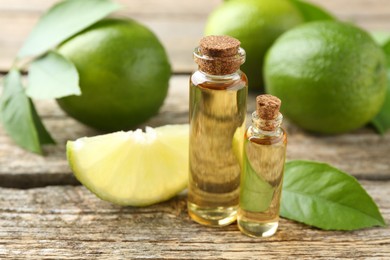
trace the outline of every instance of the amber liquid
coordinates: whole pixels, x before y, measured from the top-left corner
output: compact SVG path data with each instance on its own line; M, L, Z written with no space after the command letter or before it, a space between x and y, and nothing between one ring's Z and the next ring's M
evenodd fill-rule
M279 213L282 185L284 167L287 141L286 134L283 129L279 129L279 133L275 136L255 136L249 127L244 144L244 149L243 170L241 178L240 201L240 208L238 212L238 225L241 231L249 236L258 237L267 237L273 235L276 231L278 227Z
M232 147L233 137L237 130L244 128L246 114L247 80L245 74L240 73L230 79L220 78L207 79L199 72L195 72L191 78L190 87L190 148L189 155L190 165L188 199L188 211L192 219L201 224L213 226L222 226L227 225L235 221L237 212L240 180L240 165Z

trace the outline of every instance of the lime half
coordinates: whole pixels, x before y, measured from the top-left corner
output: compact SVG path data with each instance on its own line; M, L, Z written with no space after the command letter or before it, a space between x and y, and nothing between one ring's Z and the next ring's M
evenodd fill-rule
M170 199L186 187L188 179L188 149L189 129L188 125L169 125L156 128L147 127L145 132L139 129L134 131L118 132L92 137L84 137L76 140L67 142L67 153L68 161L75 176L80 182L101 199L120 205L139 206L146 206Z

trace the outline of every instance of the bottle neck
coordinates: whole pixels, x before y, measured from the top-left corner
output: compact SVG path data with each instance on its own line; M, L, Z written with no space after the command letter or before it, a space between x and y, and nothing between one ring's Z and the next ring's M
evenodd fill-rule
M283 119L283 117L281 113L274 119L270 120L266 120L259 117L256 111L252 113L252 131L254 135L271 136L277 136L281 135L283 131L282 132L281 126Z
M240 78L242 75L242 71L238 69L238 70L230 74L220 75L216 75L210 74L204 71L203 71L201 67L198 67L198 71L201 75L203 78L214 81L224 81L228 80L228 81L232 80L236 80Z

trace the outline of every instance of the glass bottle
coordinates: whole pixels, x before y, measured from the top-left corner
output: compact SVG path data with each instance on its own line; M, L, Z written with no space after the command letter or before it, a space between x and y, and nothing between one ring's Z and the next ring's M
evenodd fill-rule
M200 42L200 46L196 48L193 54L195 61L198 65L198 70L193 73L190 79L190 111L189 176L188 199L188 211L191 218L198 223L211 226L225 226L235 221L237 213L240 177L240 165L232 144L234 135L243 137L243 129L245 129L246 109L246 102L248 87L247 76L240 70L240 66L245 60L245 51L239 47L240 41L228 36L206 36Z
M245 234L254 237L265 237L272 236L276 231L278 227L279 213L284 167L286 154L287 138L285 130L280 127L282 122L283 116L279 112L281 101L276 97L269 95L261 95L256 98L257 104L257 109L252 115L252 124L247 130L245 134L243 150L243 163L241 179L239 208L237 222L239 229Z

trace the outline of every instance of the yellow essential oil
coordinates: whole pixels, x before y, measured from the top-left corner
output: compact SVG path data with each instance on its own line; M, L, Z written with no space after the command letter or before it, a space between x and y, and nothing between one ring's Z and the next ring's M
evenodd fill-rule
M281 101L272 95L262 95L257 97L257 110L252 115L252 125L246 130L243 151L243 166L241 178L239 207L237 223L239 228L244 234L255 237L265 237L272 236L276 231L278 227L280 202L281 198L284 167L286 153L287 139L286 132L280 126L282 122L282 116L279 111Z
M194 57L199 66L198 71L194 72L190 80L190 124L188 210L192 219L201 224L212 226L225 226L235 221L237 216L240 177L240 164L232 148L233 138L236 131L245 124L246 112L246 101L248 85L246 75L238 69L245 59L245 52L239 46L239 40L226 36L209 36L202 39L199 47L195 49Z

